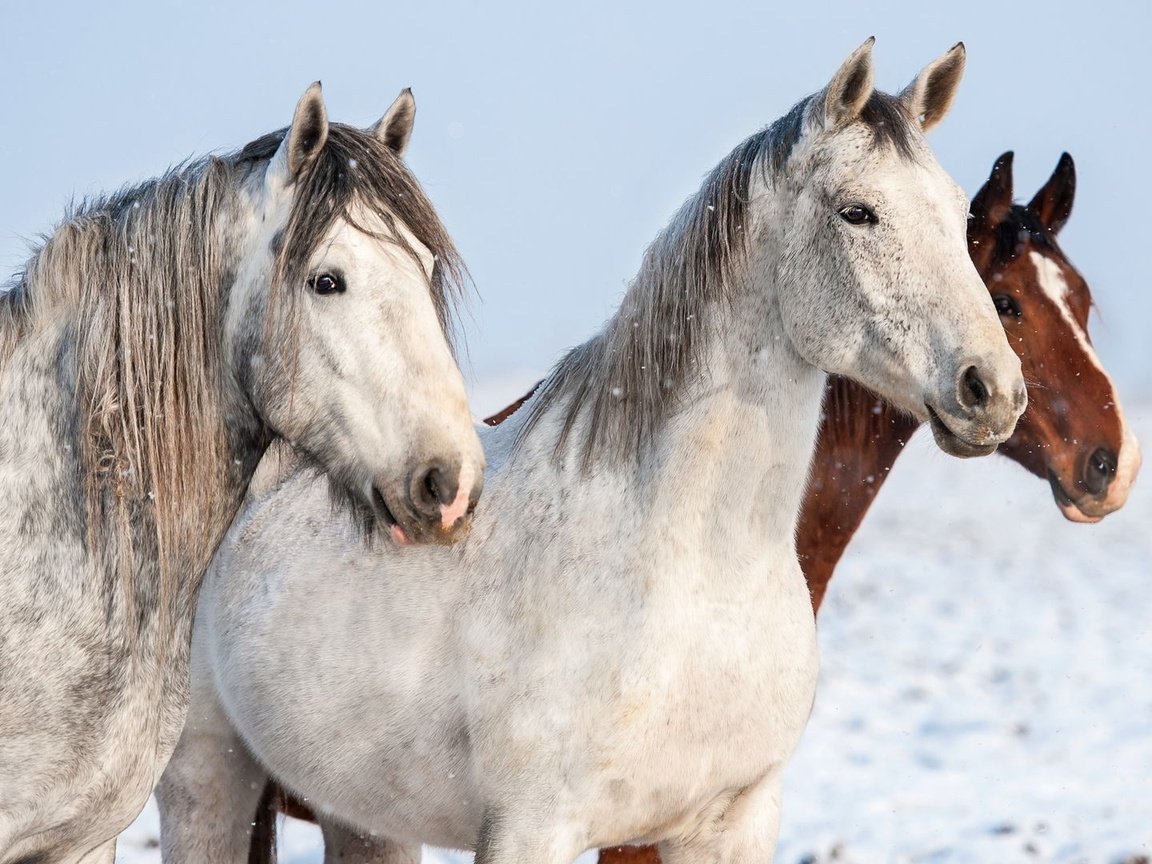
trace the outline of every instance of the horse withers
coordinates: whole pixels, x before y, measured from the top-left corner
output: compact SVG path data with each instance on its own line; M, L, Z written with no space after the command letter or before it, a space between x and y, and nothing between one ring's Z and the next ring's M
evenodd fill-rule
M112 862L116 836L142 809L182 729L188 691L189 641L198 585L268 442L276 435L293 442L309 470L328 473L324 484L355 514L359 532L379 528L399 543L451 542L466 534L485 463L445 331L463 266L425 195L400 158L415 116L411 95L405 92L371 131L328 122L318 84L301 98L289 129L262 137L233 155L190 162L161 177L79 206L41 243L0 302L0 482L7 514L0 528L0 862Z
M873 90L870 41L851 55L826 88L726 156L649 249L620 309L600 334L570 353L519 413L483 433L489 460L485 502L469 537L453 548L361 550L345 526L327 519L323 493L308 476L288 473L237 518L209 574L197 627L196 708L172 770L196 779L204 795L171 800L162 813L164 849L169 861L244 861L250 823L268 771L331 819L388 838L401 856L415 842L476 849L478 862L568 861L587 848L640 839L658 842L669 859L770 859L776 838L780 776L809 714L818 667L811 600L795 556L794 530L819 417L825 369L856 378L931 424L940 447L958 455L987 454L1010 435L1027 399L1019 365L965 248L966 198L935 161L923 134L944 116L957 87L965 55L959 45L924 70L898 98Z

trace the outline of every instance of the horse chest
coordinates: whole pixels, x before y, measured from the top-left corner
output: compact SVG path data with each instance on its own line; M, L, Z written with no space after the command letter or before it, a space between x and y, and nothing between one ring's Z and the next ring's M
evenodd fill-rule
M624 714L636 713L646 730L622 742L623 755L638 772L661 762L691 785L698 785L702 792L712 785L738 785L748 773L758 773L779 764L793 749L811 708L817 670L814 624L802 577L785 566L785 572L765 573L736 597L720 599L715 596L676 597L654 609L643 629L644 650L630 670L628 684L618 698Z
M606 595L585 605L583 612L544 631L521 632L521 653L501 647L506 660L472 673L488 677L476 683L471 725L478 776L497 778L541 776L562 787L558 798L572 803L571 819L588 825L600 842L620 842L657 834L671 822L691 820L726 790L745 787L781 765L793 750L811 708L817 669L814 622L804 580L793 560L780 559L748 561L740 574L699 571L700 579L652 580L650 590L625 598Z

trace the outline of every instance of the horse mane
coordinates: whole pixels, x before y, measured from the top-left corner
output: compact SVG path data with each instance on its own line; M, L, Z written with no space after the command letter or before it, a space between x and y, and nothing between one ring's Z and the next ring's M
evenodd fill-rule
M567 399L567 405L553 456L558 459L583 412L588 412L580 443L582 468L587 471L598 458L621 461L641 459L669 416L678 409L685 391L703 360L700 338L716 309L730 302L732 285L740 283L747 260L747 222L753 172L760 169L769 183L779 176L808 125L820 121L824 105L818 97L807 97L771 125L743 141L707 175L700 191L689 199L647 249L640 268L615 315L598 335L570 352L556 365L531 403L517 442L522 443L549 409ZM913 154L914 121L897 97L874 91L859 118L873 133L873 146L890 145L906 156Z
M159 564L159 599L177 598L180 580L205 568L218 540L207 526L226 527L244 489L232 460L237 431L228 429L222 330L235 253L227 238L243 186L262 174L287 129L260 138L232 155L208 157L179 165L160 177L80 204L39 245L0 301L0 371L7 367L22 341L63 326L60 355L51 358L77 412L62 437L75 443L83 487L88 548L119 556L119 575L126 603L149 606L154 586L135 583L140 566L150 558ZM349 218L354 202L377 212L391 230L401 221L436 257L430 292L446 334L467 271L426 196L400 159L371 133L332 123L325 148L294 184L292 210L278 244L269 301L293 302L301 293L309 260L337 218ZM415 255L398 231L393 240Z

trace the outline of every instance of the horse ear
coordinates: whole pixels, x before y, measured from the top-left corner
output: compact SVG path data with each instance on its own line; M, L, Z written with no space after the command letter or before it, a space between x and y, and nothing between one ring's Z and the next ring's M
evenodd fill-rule
M410 88L404 88L386 113L370 130L377 138L399 156L403 155L408 145L412 132L416 108L415 101Z
M824 120L826 128L836 128L851 122L858 117L874 91L872 53L875 37L870 37L845 60L824 91Z
M1075 193L1076 179L1074 160L1066 151L1061 157L1052 175L1030 202L1027 209L1034 213L1053 234L1058 234L1071 215Z
M950 50L927 66L900 94L900 98L910 114L920 122L922 129L926 132L935 126L949 110L960 82L965 67L966 51L964 44L960 42L953 46Z
M1011 150L1001 155L994 164L989 178L972 199L970 210L973 221L990 227L999 222L1011 207L1013 202L1013 182L1012 169L1014 154Z
M325 145L328 135L328 122L322 95L321 85L318 80L308 88L297 104L291 125L284 139L273 158L267 175L269 180L276 180L286 185L296 180L304 169L314 161Z

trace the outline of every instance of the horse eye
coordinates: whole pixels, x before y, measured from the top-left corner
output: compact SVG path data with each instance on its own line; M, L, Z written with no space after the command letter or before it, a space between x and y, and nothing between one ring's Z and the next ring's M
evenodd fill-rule
M863 205L855 204L843 208L838 212L842 219L850 224L855 225L873 224L878 221L873 211Z
M311 277L308 281L309 287L318 295L324 296L344 293L346 287L342 279L338 276L329 273L325 273Z
M1010 295L1002 294L993 296L993 301L998 314L1005 316L1021 317L1022 311L1016 299Z

